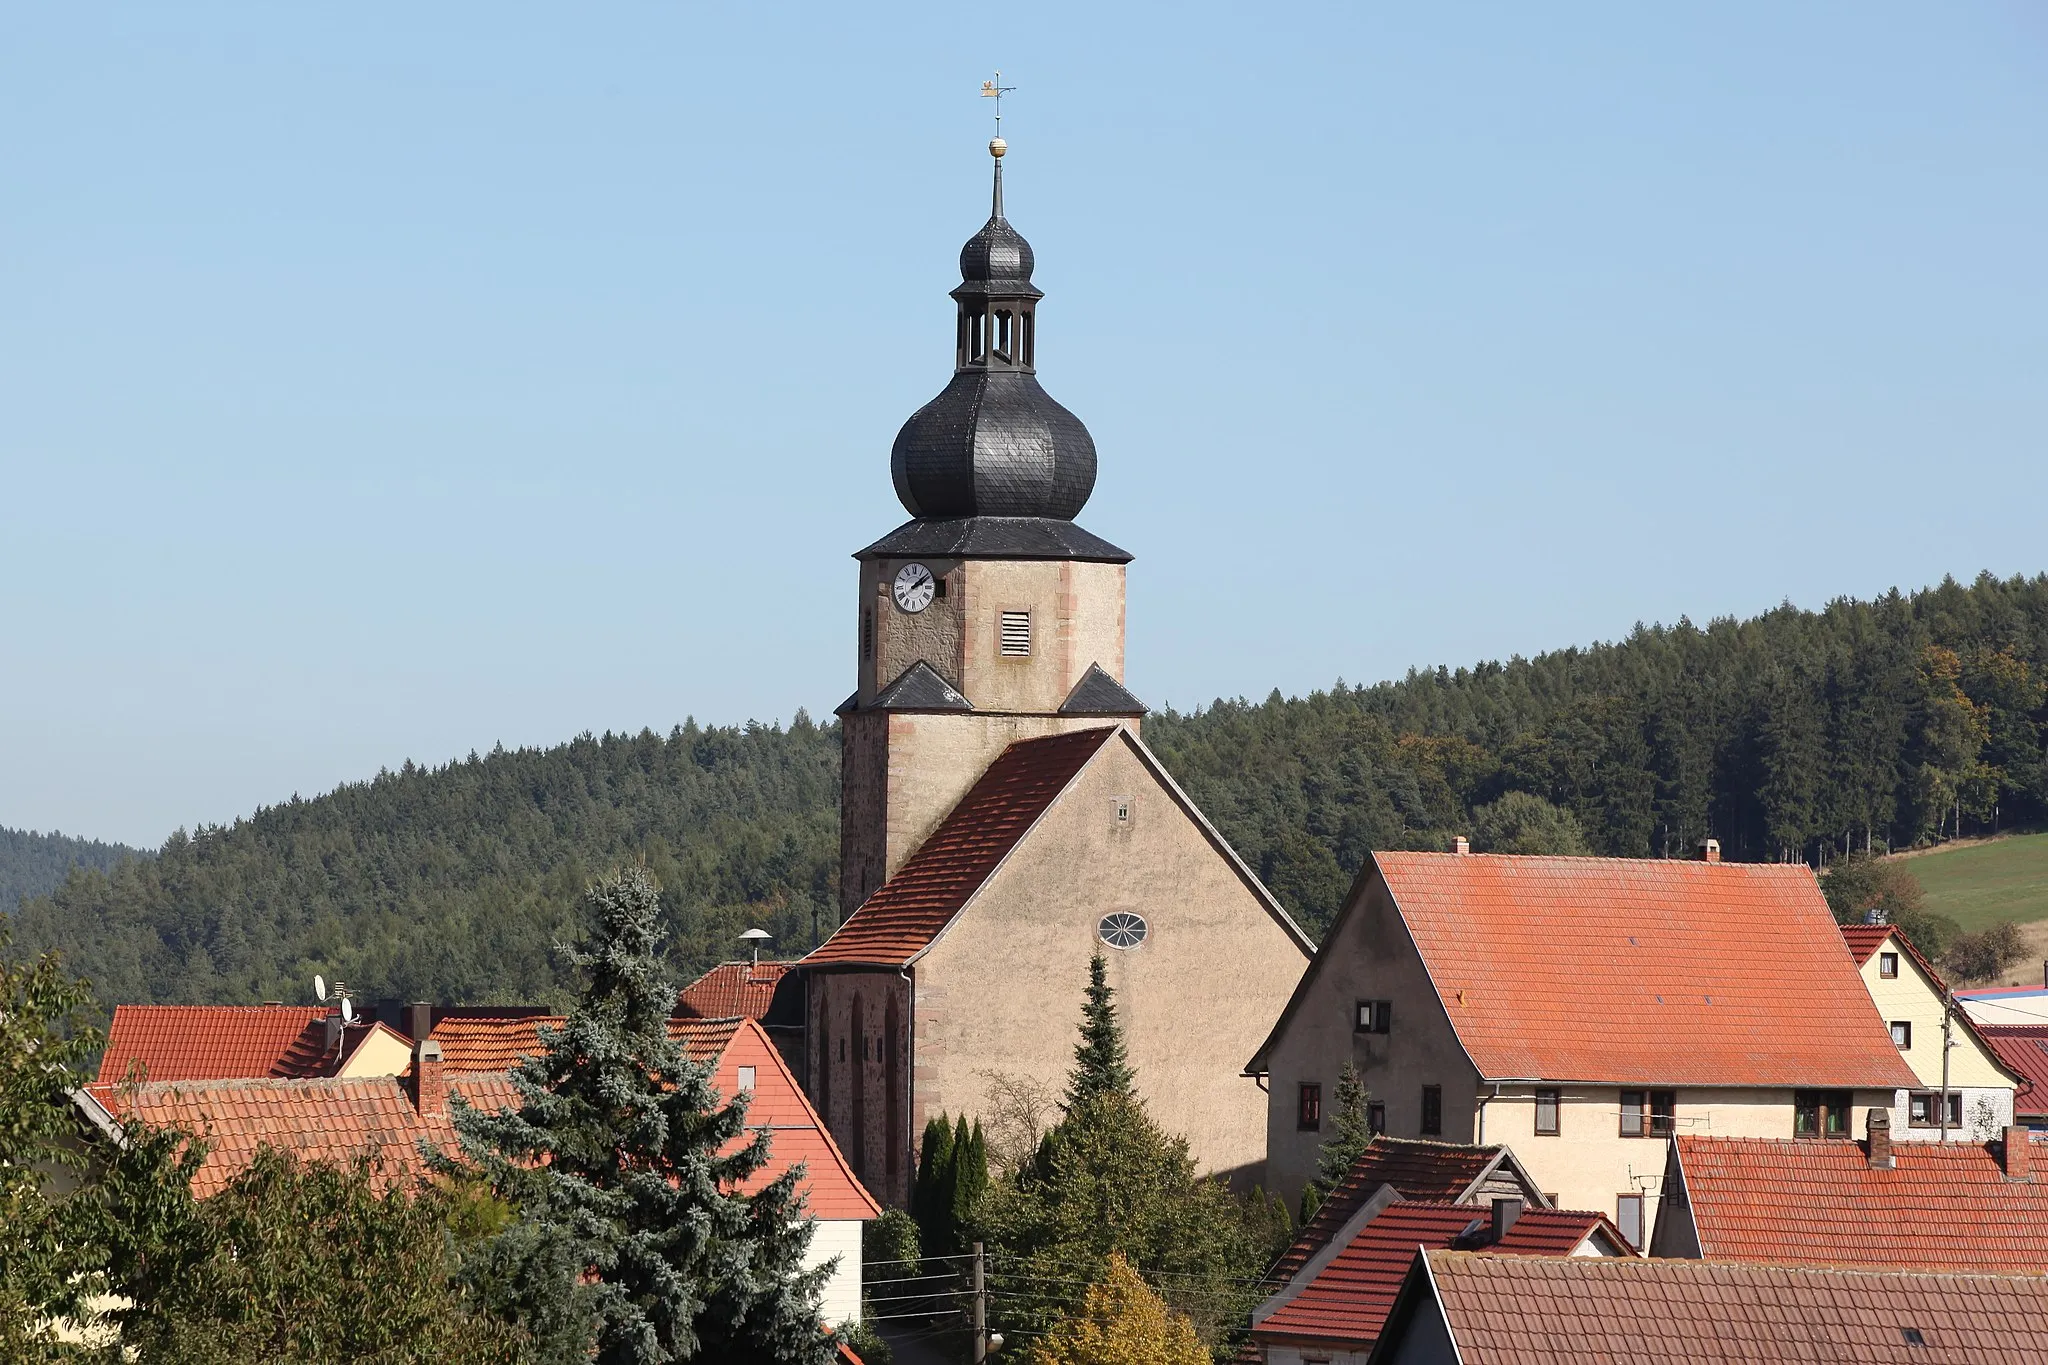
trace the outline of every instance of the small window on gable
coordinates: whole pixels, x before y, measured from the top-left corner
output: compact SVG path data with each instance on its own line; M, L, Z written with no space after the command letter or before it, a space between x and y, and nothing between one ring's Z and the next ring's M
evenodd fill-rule
M1899 977L1899 954L1895 952L1884 952L1879 954L1879 971L1880 977L1890 979Z
M1890 1021L1889 1028L1891 1039L1900 1050L1910 1050L1912 1045L1912 1025L1910 1021Z
M1005 657L1025 657L1031 655L1031 616L1028 610L1005 610L1000 613L999 640L999 653Z
M1367 1129L1370 1134L1378 1135L1386 1133L1386 1111L1384 1102L1369 1102L1367 1108Z
M1127 823L1131 815L1131 798L1127 796L1119 796L1114 799L1114 818L1117 823Z
M1303 1131L1318 1131L1321 1124L1322 1090L1320 1083L1300 1083L1298 1090L1298 1130Z
M1554 1136L1559 1134L1559 1108L1560 1092L1556 1089L1538 1089L1535 1093L1535 1111L1534 1134Z
M743 1092L750 1092L755 1089L756 1081L756 1067L749 1065L742 1065L737 1068L737 1085L739 1090Z
M1391 1002L1384 1000L1362 1000L1356 1002L1355 1010L1354 1031L1358 1033L1369 1033L1386 1034L1390 1032L1391 1022Z

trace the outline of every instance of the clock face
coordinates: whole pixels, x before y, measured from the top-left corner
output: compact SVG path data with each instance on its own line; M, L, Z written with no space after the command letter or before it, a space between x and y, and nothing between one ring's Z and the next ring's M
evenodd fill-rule
M930 605L935 595L936 585L932 572L921 563L912 563L904 566L895 577L893 585L893 597L897 606L905 612L914 613L920 612Z

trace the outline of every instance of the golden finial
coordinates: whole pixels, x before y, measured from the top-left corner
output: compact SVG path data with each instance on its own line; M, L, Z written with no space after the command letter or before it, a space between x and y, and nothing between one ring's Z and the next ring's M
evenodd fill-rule
M982 82L981 97L995 99L995 135L989 143L990 155L999 159L1006 153L1007 145L1001 134L1001 99L1004 94L1012 91L1017 87L1001 85L1001 74L998 69L994 79Z

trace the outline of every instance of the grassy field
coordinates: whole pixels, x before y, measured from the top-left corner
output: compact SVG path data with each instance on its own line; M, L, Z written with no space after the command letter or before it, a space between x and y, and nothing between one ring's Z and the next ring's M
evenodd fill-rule
M1977 930L2005 918L2019 922L2048 920L2048 833L2013 836L1959 848L1913 855L1903 860L1924 888L1926 909L1953 917L1965 930Z

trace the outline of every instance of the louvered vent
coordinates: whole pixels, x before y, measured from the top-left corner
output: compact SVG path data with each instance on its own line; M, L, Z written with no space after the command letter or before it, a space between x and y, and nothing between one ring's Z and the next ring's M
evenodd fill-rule
M872 608L866 608L862 615L861 650L862 658L872 658L874 653L874 614Z
M1002 611L1000 622L1000 654L1007 657L1018 657L1029 656L1031 652L1031 620L1029 611Z

